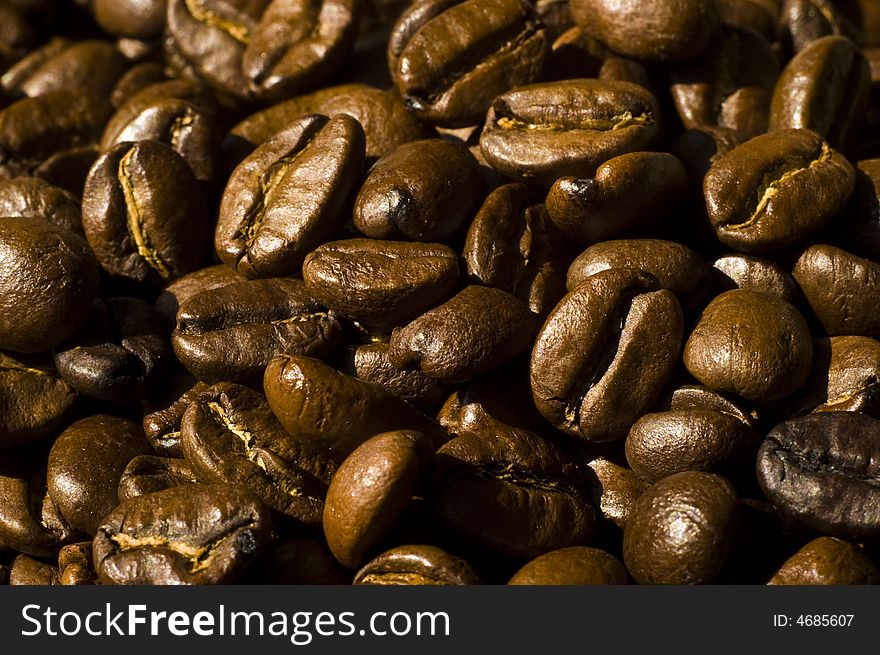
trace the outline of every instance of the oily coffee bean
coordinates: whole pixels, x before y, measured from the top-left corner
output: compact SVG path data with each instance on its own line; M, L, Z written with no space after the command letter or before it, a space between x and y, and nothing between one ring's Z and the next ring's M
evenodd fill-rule
M357 447L344 461L334 475L328 490L323 515L323 530L331 551L338 561L348 568L359 568L379 543L389 534L410 502L430 466L433 450L430 439L417 432L401 430L376 435Z
M97 577L92 560L92 541L86 541L64 546L58 553L58 579L60 585L94 585Z
M675 389L665 398L661 402L659 406L660 411L679 410L711 410L727 414L752 427L756 426L759 417L757 412L744 406L739 398L735 402L725 395L702 385L685 385Z
M206 483L226 483L246 487L284 519L313 528L320 527L325 495L336 466L319 452L311 452L287 433L272 413L263 394L231 383L221 383L199 394L186 410L181 422L181 443L186 459L198 481Z
M480 140L481 151L489 164L508 177L547 188L563 176L592 177L602 163L616 156L650 147L657 134L657 102L650 92L640 86L626 82L582 79L528 85L497 96L488 111Z
M92 166L99 156L98 148L94 144L81 147L75 147L64 150L52 155L33 169L33 174L51 184L71 193L79 199L82 195L85 183Z
M375 164L364 181L355 201L353 219L355 227L366 236L376 239L396 239L405 238L416 241L431 242L450 238L469 219L479 203L483 188L476 160L464 145L450 141L433 139L410 142L402 145Z
M878 476L877 453L880 448L880 421L866 416L850 412L828 412L799 417L779 424L768 435L759 451L757 467L758 482L768 499L787 515L824 534L854 540L877 540L880 535L880 495L876 482Z
M117 492L119 481L126 466L133 457L148 454L151 449L140 427L129 420L105 415L96 415L77 421L67 428L55 441L49 454L47 481L49 493L65 519L71 526L93 536L102 518L118 504Z
M772 585L843 585L876 584L880 581L880 572L872 561L858 545L834 537L825 536L814 539L783 563L767 584Z
M172 336L172 344L178 358L197 379L207 382L233 381L259 386L266 366L271 358L278 353L307 355L317 357L328 356L335 348L342 330L338 315L319 303L300 280L280 278L241 281L198 293L182 303L177 314L177 324Z
M370 239L351 239L326 243L307 255L302 268L303 279L309 291L325 305L371 328L382 331L404 324L439 304L450 297L459 280L459 269L457 257L452 249L442 244L428 244Z
M774 296L739 289L720 294L705 308L684 347L684 362L689 372L703 384L715 390L735 393L751 401L776 401L797 391L804 385L809 374L813 350L809 328L804 318L793 306Z
M394 548L381 554L363 566L356 574L353 583L359 585L448 585L472 585L480 583L479 579L467 562L435 546L429 545L406 545Z
M0 182L0 215L10 217L41 218L59 227L75 233L81 236L83 232L79 199L69 192L55 186L40 178L26 176Z
M107 401L124 402L147 396L153 386L160 385L171 364L172 353L160 316L146 303L135 298L118 297L106 299L96 299L90 313L81 329L68 340L55 348L54 359L60 376L75 390L89 397Z
M341 222L363 170L365 146L363 130L353 118L343 115L332 118L309 114L263 144L242 162L231 175L223 195L215 237L215 247L220 258L239 273L250 278L282 276L298 273L306 254L325 241Z
M799 298L797 286L791 275L780 265L772 261L745 254L729 254L718 258L710 262L712 279L719 288L724 291L739 288L775 296L794 304Z
M586 463L595 475L589 479L589 487L592 504L598 509L601 517L606 521L613 523L617 528L622 529L625 525L631 513L637 499L649 488L650 484L638 476L630 469L615 463L604 457L598 457Z
M120 502L124 502L128 499L159 491L180 485L197 482L196 475L186 460L166 457L159 457L151 455L138 455L130 460L120 478L117 494Z
M428 435L436 446L446 440L445 432L431 420L397 397L378 386L344 374L316 359L294 355L276 355L267 366L264 378L265 394L272 410L287 431L292 434L307 447L327 452L334 461L341 463L357 446L376 434L400 429L417 431Z
M632 511L624 529L623 542L624 561L629 572L638 584L711 584L720 572L727 556L737 513L736 495L732 486L725 478L711 473L688 471L671 475L655 483L640 497Z
M436 454L433 474L435 499L439 518L466 541L513 559L530 559L559 548L585 545L592 536L596 518L594 508L589 504L584 476L572 462L546 439L524 430L499 428L460 435L447 443Z
M181 304L191 297L203 291L207 291L247 280L223 263L196 270L181 277L166 286L157 297L154 303L154 308L162 317L169 328L169 332L175 328L177 313Z
M101 156L92 168L83 191L83 223L86 236L103 268L111 275L129 283L151 286L169 282L198 267L206 255L209 220L204 200L196 178L184 159L168 146L154 141L120 143Z
M208 389L210 385L197 381L188 373L175 375L170 382L166 393L147 404L143 420L144 433L157 455L164 457L179 458L184 457L180 442L180 426L183 415L188 407L198 396L202 392Z
M120 77L110 95L111 103L117 110L132 97L145 88L165 80L164 72L162 66L156 62L146 61L133 66Z
M101 584L219 584L233 582L244 574L246 570L266 548L270 538L271 516L268 510L251 492L237 486L191 484L133 498L119 505L102 520L93 543L95 565Z
M854 4L846 0L835 2L831 0L785 0L779 18L780 40L786 49L798 54L817 40L830 35L841 35L857 41L859 36L859 28L842 9Z
M880 263L859 257L836 247L825 245L815 245L806 249L797 261L792 273L809 305L824 329L830 336L853 335L880 337L880 308L875 301L877 288L880 283Z
M825 138L833 148L847 149L861 129L870 90L870 71L866 59L852 42L843 37L830 36L812 42L792 59L782 72L774 90L770 113L769 128L774 131L796 128L813 130Z
M582 546L573 546L542 555L527 563L508 581L508 585L590 585L629 584L629 577L623 563L615 557L599 549Z
M23 554L17 556L13 561L10 568L9 583L11 585L49 586L58 584L58 576L59 572L57 566L45 563Z
M719 6L723 23L743 29L751 29L757 32L770 42L777 38L777 16L781 3L777 0L720 0Z
M493 98L514 87L537 81L543 72L544 63L549 53L550 37L531 4L522 0L427 0L411 6L402 14L393 28L388 43L388 60L392 78L405 103L421 120L446 127L461 127L478 123L483 117Z
M95 256L84 239L69 231L37 218L0 218L0 258L3 262L0 281L0 348L21 352L36 352L52 348L72 334L86 318L98 287L98 267Z
M0 430L0 448L15 446L36 440L50 433L62 423L70 413L77 399L77 392L62 379L51 360L46 355L26 356L0 352Z
M96 21L101 28L111 34L134 38L150 38L158 36L164 28L167 2L163 0L93 0L92 5L92 11Z
M757 254L779 251L806 239L826 224L843 208L854 188L855 174L852 165L816 133L801 129L787 129L758 136L717 157L706 174L703 184L708 215L717 237L723 244L741 251Z
M623 438L634 421L657 400L672 372L680 351L683 334L683 318L679 302L671 292L661 289L656 278L644 272L631 269L612 269L594 274L564 297L547 318L536 339L532 353L530 377L534 404L544 417L563 432L592 441L603 442Z
M570 0L572 18L580 27L615 51L637 59L658 60L681 60L695 57L716 37L720 26L720 8L717 0L684 0L673 3L646 3L635 0L614 1L610 0Z

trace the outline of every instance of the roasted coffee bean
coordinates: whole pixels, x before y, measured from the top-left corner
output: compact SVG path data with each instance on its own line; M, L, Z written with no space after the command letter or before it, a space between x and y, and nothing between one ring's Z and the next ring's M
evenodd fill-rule
M232 174L224 192L215 237L215 246L221 259L241 274L250 278L292 275L298 272L307 253L326 241L340 223L363 171L365 146L363 130L353 118L343 115L330 119L316 114L300 119L262 145L241 163Z
M74 422L56 439L49 454L47 481L50 496L67 522L73 527L90 535L94 535L102 518L118 504L117 490L121 476L126 466L134 456L148 454L151 449L140 427L129 420L105 415L96 415Z
M394 586L401 585L470 585L479 584L480 580L467 562L435 546L429 545L408 545L394 548L381 554L362 567L355 576L353 584Z
M450 441L437 452L434 471L434 494L438 514L442 521L467 541L512 559L530 559L559 548L586 544L592 536L596 518L594 509L587 499L585 480L575 465L547 440L535 434L522 430L498 428L461 435Z
M442 305L424 314L407 325L394 330L391 336L388 356L390 363L401 368L409 366L416 367L426 376L446 382L464 382L510 361L528 350L538 326L536 318L522 301L508 293L494 288L471 285Z
M250 492L242 488L229 485L209 485L194 484L180 486L128 500L109 513L101 523L94 539L94 559L100 582L106 584L216 584L235 582L264 551L270 539L271 516L267 508Z
M59 375L50 359L46 355L26 356L0 352L0 449L33 441L51 432L68 417L77 399L77 393Z
M359 568L395 526L403 511L410 502L430 466L433 449L430 439L417 432L407 431L396 431L376 435L359 446L344 461L334 475L328 491L323 514L323 528L328 545L338 561L348 568Z
M715 283L721 291L737 288L776 296L790 303L795 303L799 298L797 286L790 274L780 265L772 261L745 254L730 254L718 258L711 262L711 274Z
M283 518L313 528L320 528L325 496L336 466L319 452L311 452L287 433L272 413L262 393L230 383L221 383L199 394L186 411L181 422L181 443L185 456L198 481L208 483L226 483L246 487Z
M875 541L880 537L880 491L876 482L880 474L880 421L866 416L850 412L826 412L800 417L781 423L770 432L760 448L757 466L758 481L767 498L787 515L822 533L847 539Z
M661 289L657 279L645 272L628 269L612 269L595 274L563 298L546 320L538 335L532 352L530 378L535 405L544 417L563 432L592 441L604 442L623 438L634 421L658 399L675 366L683 337L683 319L680 304L671 292Z
M102 29L111 34L127 37L148 39L160 35L165 25L167 0L94 0L91 6L96 22Z
M327 243L308 253L301 272L306 286L313 295L327 306L373 329L384 331L406 323L449 298L458 284L459 272L457 257L452 249L442 244L427 244L367 239L352 239Z
M880 260L880 159L871 159L858 162L856 172L856 186L847 213L851 216L852 228L843 234L842 246L855 254L877 261Z
M324 89L279 103L246 118L233 128L223 142L223 151L228 164L235 166L256 148L278 132L286 128L294 121L308 114L320 114L330 116L347 113L360 123L365 133L367 162L371 163L391 152L401 144L428 136L424 127L404 106L397 94L362 84L345 84Z
M323 0L319 2L304 0L272 0L248 37L241 61L242 71L252 96L263 102L285 99L326 82L340 69L353 47L358 25L358 3L354 0Z
M719 5L723 23L743 29L752 29L771 42L777 39L777 18L781 4L780 0L720 0Z
M673 209L684 197L687 184L686 174L682 164L676 157L667 153L638 152L614 157L601 164L592 178L562 177L554 182L546 198L546 204L549 217L564 234L586 245L592 244L625 234L660 218L668 211L657 207Z
M540 556L524 565L509 581L509 585L594 585L629 584L629 576L622 562L612 555L599 549L582 546L575 546L554 551Z
M191 467L185 460L166 457L159 457L151 455L138 455L131 459L121 475L117 492L119 502L123 502L132 498L159 491L183 484L196 483L197 478Z
M678 64L671 69L672 82L670 90L680 117L686 128L694 128L703 125L715 125L732 129L745 140L767 132L771 99L779 72L778 59L769 42L752 30L725 27L722 39L708 48L707 52L696 59Z
M841 35L854 40L858 38L858 25L853 23L841 9L855 3L829 0L785 0L779 17L780 41L785 48L794 53L799 53L815 41L830 35Z
M117 110L132 97L147 87L165 80L164 72L162 66L156 62L147 61L133 66L119 78L110 96L111 104Z
M10 180L0 182L0 216L15 217L41 218L59 227L81 235L83 232L79 200L70 192L52 185L43 179L35 177L20 177Z
M688 339L684 349L684 362L689 372L703 384L718 391L732 392L752 401L772 401L791 395L803 386L809 374L813 349L809 328L805 320L795 307L774 296L739 289L720 294L706 307Z
M712 410L732 416L751 427L755 427L759 419L758 412L743 405L741 400L734 401L722 394L707 387L699 385L684 385L673 390L659 405L659 411L696 410Z
M154 303L154 308L163 318L170 331L175 327L177 313L181 304L196 294L247 280L225 264L218 264L191 272L179 278L163 289Z
M364 234L375 239L407 238L416 241L437 241L451 237L471 216L479 203L483 188L477 162L464 145L450 141L434 139L411 142L401 145L393 152L379 160L371 170L357 195L353 212L354 225Z
M43 562L25 555L17 555L10 566L9 585L47 586L59 584L58 576L59 572L57 566Z
M569 245L562 234L550 221L545 208L535 193L523 184L507 184L490 193L470 225L462 252L470 281L506 291L526 302L532 312L539 316L546 316L565 293L564 268L571 257Z
M86 181L83 198L83 222L85 235L103 268L111 275L129 283L153 286L169 282L197 268L204 259L208 247L209 220L205 202L193 173L183 158L168 146L154 141L117 144L95 163Z
M479 123L494 98L512 88L537 81L541 76L549 52L550 38L532 6L523 0L423 0L404 11L393 28L388 43L388 60L392 78L405 103L423 121L448 127L460 127Z
M847 149L860 131L869 97L871 78L868 63L853 43L844 37L830 36L813 42L792 59L782 72L773 93L769 125L771 130L778 131L790 128L808 129L817 132L834 148Z
M758 447L758 436L749 425L733 415L709 409L688 409L645 414L634 423L625 442L627 461L634 472L643 478L653 482L672 474L684 471L703 471L720 473L735 476L751 470Z
M758 136L716 158L705 177L703 185L709 217L718 239L727 246L750 253L763 253L779 251L806 239L826 224L845 205L854 188L855 174L852 165L817 134L808 130L790 129Z
M815 245L806 249L796 263L792 273L809 305L829 336L850 335L880 337L880 308L876 301L877 290L880 285L880 263L858 257L848 252L829 245Z
M49 157L33 169L33 174L51 184L71 193L78 198L82 196L86 180L91 169L100 154L96 145L88 145L63 150Z
M341 372L371 383L377 384L389 392L427 412L440 406L448 394L449 386L424 374L418 370L395 367L389 360L389 343L379 341L346 348L337 366Z
M92 541L87 541L64 546L59 552L58 559L58 579L60 585L95 585L96 577L92 559Z
M309 448L326 451L335 461L340 462L362 443L376 434L402 429L419 431L431 437L436 447L445 439L445 432L431 420L395 396L376 385L345 375L316 359L300 356L276 355L267 366L264 381L264 388L270 407L287 431Z
M650 484L638 476L630 469L615 463L604 457L598 457L586 463L595 475L589 478L589 486L591 501L605 521L609 521L620 529L624 527L631 513L637 499L649 488Z
M199 293L184 301L177 313L177 325L172 337L172 344L179 360L200 380L207 382L234 381L255 385L260 385L266 365L275 353L300 354L318 357L328 356L336 346L342 329L337 315L317 302L300 280L276 278L239 282Z
M705 290L707 272L705 265L697 253L683 244L655 239L632 239L600 242L588 248L576 258L569 268L567 275L567 289L572 292L589 277L605 270L619 268L639 269L649 273L657 279L662 288L673 292L687 306L694 306L700 299Z
M664 2L646 3L635 0L570 0L571 10L574 21L590 34L616 51L636 59L659 60L679 60L688 59L700 54L717 35L720 24L720 8L717 0L682 0L672 3Z
M580 79L530 85L519 88L496 97L488 112L480 139L481 150L487 161L500 172L515 179L547 188L563 176L592 177L603 162L619 155L648 148L657 136L657 103L651 93L642 87L627 82Z
M795 400L794 413L844 411L852 411L866 414L880 418L880 342L871 338L855 336L836 336L814 340L814 351L813 364L807 384Z
M83 326L70 339L57 347L54 354L55 364L62 379L77 391L87 396L101 400L121 402L137 400L148 395L152 387L159 384L171 366L172 351L165 334L161 317L146 303L135 298L117 297L106 299L97 298Z
M858 545L833 537L823 536L815 539L807 544L783 563L767 584L772 585L845 585L878 584L880 580L880 572L872 561Z
M623 547L624 561L629 572L639 584L711 584L724 566L736 520L737 500L733 487L724 477L710 473L689 471L671 475L656 483L639 498L624 528Z
M85 320L98 287L98 266L94 255L85 240L73 233L37 218L0 218L0 258L3 262L0 285L0 348L23 352L36 352L52 348L72 334Z
M176 376L169 385L169 395L148 406L143 419L143 427L145 435L157 454L164 457L175 458L183 458L184 456L180 442L180 427L183 415L188 407L203 391L207 390L210 386L202 382L198 382L189 374Z

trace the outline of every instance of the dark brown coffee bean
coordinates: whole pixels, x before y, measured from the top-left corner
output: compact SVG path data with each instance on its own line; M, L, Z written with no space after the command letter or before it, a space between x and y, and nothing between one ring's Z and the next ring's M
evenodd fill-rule
M598 510L603 519L612 523L620 530L624 527L638 498L649 488L650 484L638 476L630 469L615 463L604 457L598 457L586 463L595 475L589 479L589 486L591 502Z
M395 366L402 367L413 366L429 377L446 382L464 382L507 362L528 350L538 326L536 318L524 303L509 293L494 288L471 285L444 304L424 314L407 325L394 330L391 337L388 359Z
M856 336L837 336L814 340L814 355L812 369L807 383L795 401L796 413L842 411L853 411L880 418L880 342L871 338Z
M683 334L683 318L679 303L671 292L661 289L657 279L646 273L629 269L612 269L595 274L564 297L546 320L535 342L531 360L531 385L535 405L544 417L562 431L592 441L604 442L623 438L634 421L658 399L678 360Z
M848 161L817 134L807 130L791 129L758 136L716 158L705 177L703 185L709 217L718 239L727 246L750 253L762 253L778 251L804 240L826 224L847 202L855 185L855 173Z
M688 0L672 3L644 3L637 0L571 0L571 8L573 20L590 34L618 52L637 59L658 60L681 60L691 58L699 54L717 35L720 24L720 10L718 1Z
M508 585L596 585L629 584L629 576L622 562L612 555L599 549L582 546L575 546L561 549L542 555L527 563L509 580Z
M777 0L720 0L719 4L723 23L743 29L752 29L771 42L777 39L777 18L781 2Z
M627 461L635 473L643 478L653 482L674 473L691 470L724 473L734 475L752 469L759 442L758 436L750 426L735 416L713 410L691 409L645 414L632 426L625 444Z
M720 412L734 417L751 427L755 427L759 418L758 412L743 405L739 398L735 402L726 396L705 386L697 385L684 385L673 390L659 405L659 411L698 410L710 410Z
M826 412L796 418L777 425L768 435L759 450L757 468L758 481L767 498L785 514L822 533L847 539L875 541L880 537L880 491L876 482L880 476L880 420L850 412Z
M197 381L188 373L173 377L168 386L167 395L148 404L143 419L143 427L145 435L156 453L162 457L183 458L184 456L180 442L180 426L183 415L191 403L204 391L211 386Z
M445 440L445 432L435 423L398 398L378 386L343 374L316 359L300 356L278 355L272 359L266 369L264 387L270 407L287 431L308 447L327 452L335 461L340 462L362 443L376 434L402 429L419 431L431 437L436 447Z
M705 309L688 339L684 349L684 362L689 372L703 384L715 390L736 393L749 400L758 401L778 400L799 390L807 380L812 359L812 341L808 325L802 315L791 305L776 297L745 290L732 290L717 296Z
M452 249L442 244L427 244L367 239L351 239L324 244L307 255L301 272L308 290L325 305L371 328L384 331L406 323L449 298L458 283L459 273L457 257Z
M172 337L172 344L178 358L197 379L208 382L233 381L260 386L266 365L276 353L307 355L317 357L327 356L334 350L342 331L338 316L317 302L300 280L274 278L240 282L202 292L191 297L182 304L177 315L177 325Z
M78 198L82 196L86 180L93 164L99 157L98 147L94 145L75 147L59 151L46 159L33 170L34 175L45 180L51 184L67 191Z
M185 460L165 457L160 457L149 455L140 455L131 459L122 473L117 492L119 502L124 502L132 498L159 491L183 484L197 483L197 478L191 467Z
M853 23L841 9L855 3L837 0L785 0L779 15L779 36L781 44L790 52L799 53L815 41L830 35L840 35L855 40L860 36L857 24Z
M846 213L851 217L852 229L845 232L842 236L842 244L845 249L856 254L876 261L880 259L880 159L871 159L857 162L855 191Z
M0 182L0 215L10 217L20 217L41 218L57 226L82 236L83 232L79 200L71 193L55 186L40 178L34 177L21 177Z
M351 116L341 115L329 120L325 116L311 115L300 119L262 145L241 163L232 174L224 192L215 237L215 246L221 259L241 274L249 278L293 275L298 272L306 255L326 240L341 223L357 184L361 179L364 163L364 134L359 124Z
M0 278L0 348L23 352L35 352L50 349L71 335L85 320L98 286L98 269L95 257L85 240L73 233L37 218L0 218L0 259L3 263Z
M405 103L424 121L448 127L459 127L479 123L493 98L513 88L540 79L549 50L549 36L532 6L521 0L428 0L409 7L396 22L388 43L388 59L392 78Z
M147 61L133 66L119 78L110 96L111 104L117 110L132 97L147 87L165 80L164 72L162 66L156 62Z
M262 393L230 383L221 383L199 394L186 411L181 422L181 442L186 459L198 480L207 483L226 483L246 487L286 520L313 528L320 528L325 496L336 466L322 454L310 451L288 434L272 413Z
M548 441L536 434L521 430L499 428L459 436L444 445L435 456L434 493L438 513L442 521L466 540L499 555L515 559L530 559L559 548L586 544L591 537L595 523L595 511L588 501L583 477L574 465Z
M768 582L769 585L846 585L877 584L880 580L880 572L872 561L858 545L833 537L823 536L815 539L808 543L784 563Z
M525 86L498 96L489 109L480 139L482 153L490 164L504 174L521 181L549 188L556 179L564 176L591 177L602 163L619 155L648 148L657 134L657 105L653 95L642 87L626 82L582 79L576 79Z
M165 20L167 0L93 0L92 5L92 11L98 25L105 31L111 34L128 37L149 39L160 35L165 25Z
M59 584L58 576L59 572L57 566L40 561L25 555L17 555L10 566L9 584L14 585L47 586Z
M93 566L91 541L86 541L64 546L59 552L58 559L58 576L59 584L68 586L77 585L92 585L96 583L97 576Z
M185 160L167 145L152 141L117 144L95 163L86 181L83 198L83 223L86 236L103 268L112 275L128 282L154 286L170 281L198 267L206 256L210 227L205 202L195 177Z
M429 242L443 240L453 235L471 217L479 202L483 189L477 162L464 145L450 141L433 139L405 143L377 162L368 175L357 195L353 212L354 225L364 234L375 239L391 239L405 237L412 240Z
M623 555L628 571L639 584L711 584L723 568L727 556L734 527L737 509L737 498L732 485L724 478L715 474L700 472L682 472L667 477L656 483L638 499L624 530Z
M180 305L191 297L201 292L219 288L238 282L242 282L246 279L224 264L218 264L188 273L169 284L159 295L154 303L154 308L163 318L170 331L174 329L176 322L176 318Z
M101 584L219 584L235 582L264 551L270 540L271 516L267 508L250 492L243 488L226 485L184 485L134 498L121 504L102 521L94 540L94 560Z
M870 69L865 58L851 41L843 37L830 36L812 42L792 59L782 72L773 93L769 124L770 130L777 131L793 128L813 130L825 138L832 147L844 150L851 146L861 128L870 92Z
M405 585L472 585L480 583L479 579L467 562L435 546L427 545L408 545L394 548L383 553L362 567L355 576L353 584L364 585L384 585L388 586Z
M62 432L53 445L49 457L47 480L50 495L66 520L76 529L94 535L102 518L118 504L117 490L121 476L126 466L133 457L150 453L150 447L140 427L131 421L106 415L96 415L76 422Z
M377 435L364 442L347 457L336 472L330 485L324 507L323 528L328 545L338 561L348 568L359 568L395 526L429 468L434 448L429 439L418 432L397 431Z
M681 162L674 156L667 153L638 152L614 157L601 164L593 177L586 178L562 177L554 182L546 198L548 215L556 226L567 236L587 245L625 234L659 218L669 211L658 207L672 209L684 198L687 185L686 173Z
M799 298L797 286L789 273L780 265L772 261L745 254L730 254L718 258L710 263L713 280L720 290L724 291L738 288L766 294L776 296L790 303L795 303Z
M121 402L137 401L149 395L152 387L160 382L170 368L172 353L160 316L147 304L135 298L117 297L96 300L89 315L81 328L67 341L57 347L54 354L55 364L61 377L74 389L87 396L101 400Z
M880 264L870 260L861 258L836 247L825 245L815 245L806 249L796 263L792 273L809 305L828 335L857 335L875 338L880 337L880 308L876 301L877 290L880 286Z
M663 288L673 292L687 306L692 306L700 300L705 290L707 272L705 264L696 252L681 243L654 239L632 239L601 242L589 247L574 260L567 272L567 289L572 292L589 277L601 271L616 268L640 269L653 275Z

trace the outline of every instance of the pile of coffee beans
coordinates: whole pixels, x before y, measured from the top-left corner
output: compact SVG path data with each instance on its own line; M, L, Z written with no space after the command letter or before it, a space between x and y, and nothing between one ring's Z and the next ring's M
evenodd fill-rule
M0 0L0 582L14 584L859 584L880 582L880 2L869 0Z

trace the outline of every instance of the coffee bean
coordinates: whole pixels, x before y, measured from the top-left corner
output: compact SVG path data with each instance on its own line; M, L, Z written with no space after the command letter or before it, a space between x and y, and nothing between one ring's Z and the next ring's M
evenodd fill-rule
M197 478L191 467L185 460L165 457L158 457L150 455L139 455L132 458L121 475L117 493L120 502L124 502L129 499L181 485L197 482Z
M814 353L813 364L807 384L797 398L794 413L817 412L850 411L866 414L880 418L880 342L870 338L855 336L837 336L814 340Z
M604 457L598 457L586 463L595 475L589 479L590 487L591 501L598 510L603 519L612 523L620 530L624 527L631 513L637 499L649 488L650 484L639 477L630 469L615 463Z
M710 263L713 279L722 291L738 288L770 295L776 296L790 303L795 303L799 298L797 286L790 274L778 264L772 261L745 254L729 254L718 258Z
M880 572L871 560L858 545L833 537L823 536L815 539L807 544L785 562L767 583L771 585L843 585L876 584L880 581Z
M508 585L591 585L628 584L629 577L622 562L615 557L599 549L581 546L575 546L554 551L539 556L522 567L509 581Z
M354 577L354 584L395 586L400 585L468 585L479 584L479 579L467 562L435 546L427 545L399 546L383 553L363 566Z
M20 177L0 183L0 215L11 217L41 218L59 227L75 233L81 236L83 232L79 200L72 194L37 177Z

